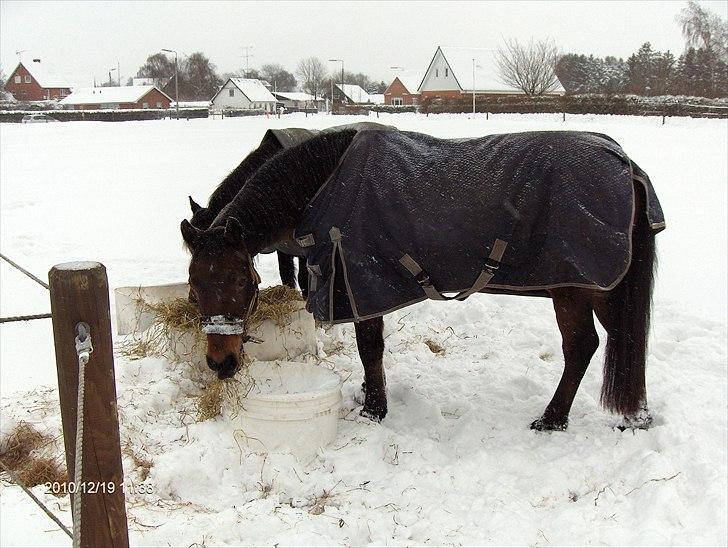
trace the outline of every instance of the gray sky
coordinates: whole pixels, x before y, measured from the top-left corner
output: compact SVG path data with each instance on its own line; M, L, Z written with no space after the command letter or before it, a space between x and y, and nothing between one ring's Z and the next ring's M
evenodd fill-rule
M300 57L344 58L346 70L365 72L375 79L391 80L395 73L390 66L425 70L437 45L484 47L496 47L505 36L522 39L552 37L563 52L629 57L644 41L650 41L656 49L682 53L683 41L675 18L685 1L637 1L419 2L304 2L180 1L176 2L118 1L39 2L0 0L0 62L6 75L17 65L17 50L29 50L22 55L26 61L38 56L76 83L90 82L92 73L100 81L108 78L108 69L120 62L123 81L135 73L149 55L165 47L189 54L202 50L223 73L244 67L243 46L252 45L251 68L269 62L278 62L293 72ZM727 17L728 1L701 1L702 5ZM341 65L328 63L332 70Z

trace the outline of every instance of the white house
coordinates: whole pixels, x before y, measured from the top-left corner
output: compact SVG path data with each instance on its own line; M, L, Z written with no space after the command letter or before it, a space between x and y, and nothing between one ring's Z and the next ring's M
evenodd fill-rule
M373 102L371 99L369 94L362 88L358 85L354 84L335 84L335 92L334 94L335 98L340 100L342 92L348 103L361 104L370 104Z
M211 101L211 109L216 110L235 110L239 109L262 110L266 112L275 112L276 106L276 99L260 80L256 79L234 78L230 78L215 95Z
M312 95L302 92L274 92L273 94L279 103L283 105L287 109L292 109L299 110L316 108L322 111L325 107L325 101L322 97L317 99Z
M422 100L428 97L456 97L474 92L478 94L523 94L522 91L502 81L496 58L496 51L492 49L442 46L438 47L418 88ZM565 90L557 79L557 86L550 94L564 94Z

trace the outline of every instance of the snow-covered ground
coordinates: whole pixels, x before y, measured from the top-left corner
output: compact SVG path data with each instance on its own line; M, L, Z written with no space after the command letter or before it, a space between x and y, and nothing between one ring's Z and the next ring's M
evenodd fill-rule
M596 355L577 396L567 433L535 433L526 427L543 410L557 384L563 364L557 328L549 300L475 295L465 303L421 303L385 319L389 414L380 425L359 418L353 395L363 379L351 325L319 332L329 356L322 361L344 376L344 411L335 443L306 468L287 455L244 455L223 421L194 422L194 397L201 392L196 373L156 358L129 362L117 356L116 368L123 443L154 463L149 476L156 493L128 497L132 545L485 545L727 545L727 460L726 265L728 157L728 125L725 120L668 119L609 116L569 116L564 124L558 115L435 116L383 115L378 121L447 138L540 129L588 130L610 134L651 177L664 209L668 227L658 238L660 261L648 370L648 393L656 424L650 431L624 432L611 428L617 420L598 407L603 346ZM269 118L0 126L0 249L43 278L54 263L93 258L107 265L111 287L184 281L188 258L179 240L179 220L188 215L187 194L203 202L222 177L251 150L268 127L321 127L358 121L363 117L295 116ZM57 436L60 427L50 320L0 326L0 439L21 418ZM3 483L0 499L0 545L65 546L70 543L18 488ZM1 262L0 315L48 312L46 291ZM274 256L264 256L260 263L264 285L279 283ZM34 490L70 525L69 503ZM127 478L138 480L138 471L129 455L123 457ZM444 355L434 355L424 343L429 338L445 347Z

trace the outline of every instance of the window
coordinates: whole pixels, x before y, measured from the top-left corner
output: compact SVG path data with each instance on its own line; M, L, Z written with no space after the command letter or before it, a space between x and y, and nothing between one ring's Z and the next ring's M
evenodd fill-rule
M229 97L234 97L234 89L232 88L230 89L229 90Z
M156 102L156 107L158 108L162 108L162 103L160 102Z
M449 69L447 68L445 68L445 77L449 77L448 76Z
M21 83L21 77L20 75L16 75L14 79L15 83L17 84Z
M439 69L436 68L435 75L437 77L439 77Z
M403 100L401 97L391 98L391 104L394 106L402 106L403 104Z
M144 102L143 104L143 108L145 109L149 108L149 106L148 102Z
M29 75L25 75L25 79L24 77L25 83L31 83L31 76Z

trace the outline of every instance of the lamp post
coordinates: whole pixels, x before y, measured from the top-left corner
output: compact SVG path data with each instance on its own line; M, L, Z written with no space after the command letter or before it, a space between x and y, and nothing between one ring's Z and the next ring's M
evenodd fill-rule
M163 52L174 53L175 57L175 96L176 114L176 118L179 119L179 107L178 84L178 55L175 50L167 49L162 49Z
M343 88L344 82L344 60L342 59L329 59L330 62L341 62L341 83L342 87L340 91L341 91L342 97L342 104L343 106L345 96ZM332 107L333 105L333 80L332 82Z

